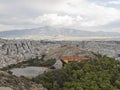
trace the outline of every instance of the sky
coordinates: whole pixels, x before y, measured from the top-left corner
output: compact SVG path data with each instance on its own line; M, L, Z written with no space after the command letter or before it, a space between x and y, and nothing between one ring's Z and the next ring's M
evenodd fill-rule
M120 0L0 0L0 31L13 30L13 29L17 30L21 29L25 29L49 26L52 27L74 28L81 30L93 31L97 31L116 32L120 32Z

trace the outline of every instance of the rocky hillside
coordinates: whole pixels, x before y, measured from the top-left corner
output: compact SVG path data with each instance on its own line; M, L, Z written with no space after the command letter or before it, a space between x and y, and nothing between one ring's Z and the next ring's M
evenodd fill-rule
M92 58L94 58L94 55L90 52L79 48L74 46L72 46L66 45L68 46L63 46L53 50L47 54L46 54L45 58L46 60L50 58L54 58L59 59L59 57L64 56L84 56Z
M48 90L44 88L41 84L37 84L33 82L27 80L23 78L19 78L15 76L14 76L2 71L0 71L0 90Z
M45 57L43 58L46 60L48 60L50 58L55 58L57 60L55 64L54 65L55 68L61 68L62 67L62 63L60 59L61 56L77 56L88 57L92 59L92 58L96 58L96 56L91 52L81 49L79 47L67 45L66 46L62 46L58 48L52 50L51 52L47 53Z

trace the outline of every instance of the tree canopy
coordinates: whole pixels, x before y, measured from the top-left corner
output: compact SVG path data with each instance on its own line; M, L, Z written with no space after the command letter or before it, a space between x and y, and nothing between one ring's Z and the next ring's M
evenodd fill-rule
M45 86L44 87L48 88L48 90L116 90L120 89L120 63L119 61L112 58L110 58L106 56L102 56L98 58L100 59L85 61L79 63L73 62L66 65L61 69L46 73L42 75L37 76L37 77L32 79L34 82L41 83Z

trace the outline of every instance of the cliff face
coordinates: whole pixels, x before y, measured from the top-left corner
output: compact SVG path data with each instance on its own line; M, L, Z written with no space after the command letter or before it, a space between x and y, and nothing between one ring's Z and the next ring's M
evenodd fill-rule
M120 58L120 41L77 41L73 42L69 41L54 41L50 42L46 41L42 41L26 40L10 40L0 39L0 67L6 66L10 64L14 64L20 62L24 60L29 60L27 59L36 58L34 57L39 56L40 59L44 53L45 54L49 57L50 57L53 55L49 56L50 51L52 53L53 50L57 49L66 45L69 45L84 49L85 50L91 51L98 52L103 55L107 55L111 57L114 57L118 59Z

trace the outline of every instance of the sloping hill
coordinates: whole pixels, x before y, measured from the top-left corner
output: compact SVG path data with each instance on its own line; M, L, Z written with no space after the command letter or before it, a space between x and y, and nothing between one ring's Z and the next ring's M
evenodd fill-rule
M67 45L69 46L63 46L53 50L46 55L45 58L46 60L50 58L54 58L59 59L59 57L64 56L85 56L91 58L95 58L95 56L91 53L92 52L86 51L75 46L71 46Z
M68 46L64 46L54 49L48 53L46 55L44 58L46 60L50 59L51 58L55 58L57 60L55 64L54 65L55 68L58 69L56 68L61 68L63 64L62 63L60 60L60 57L63 56L78 56L87 57L93 59L91 58L96 58L94 54L93 56L93 53L88 51L86 51L75 46L71 46L67 45Z

